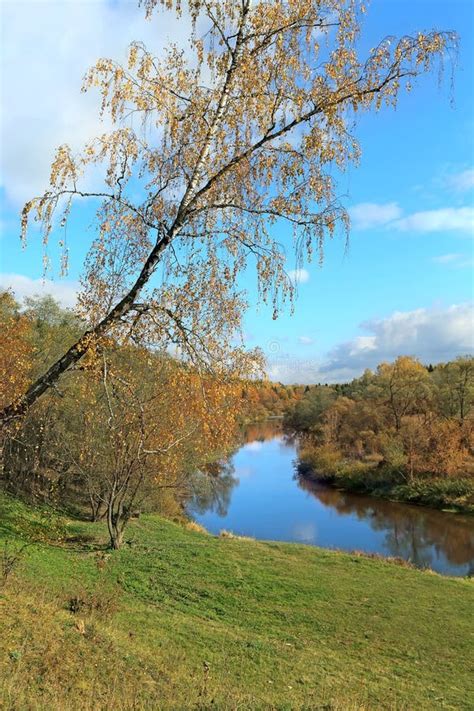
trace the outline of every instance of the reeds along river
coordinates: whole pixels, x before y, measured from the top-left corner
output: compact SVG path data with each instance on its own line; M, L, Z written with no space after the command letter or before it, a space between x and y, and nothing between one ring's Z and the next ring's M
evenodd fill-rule
M454 514L342 492L297 478L295 474L298 455L296 442L284 435L277 420L247 428L244 443L222 468L210 491L196 495L190 504L190 510L195 519L213 533L218 533L223 529L259 539L290 541L349 551L359 551L404 559L419 567L428 567L440 573L457 576L474 575L474 517Z

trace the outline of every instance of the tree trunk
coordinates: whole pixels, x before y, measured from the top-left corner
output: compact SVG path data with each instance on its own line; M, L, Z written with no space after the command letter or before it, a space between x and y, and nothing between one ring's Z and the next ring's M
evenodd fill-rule
M92 503L91 501L91 522L97 522L101 520L105 515L106 512L102 511L101 510L102 504L101 502L97 503Z
M123 541L123 530L117 530L115 527L111 535L110 544L112 549L117 550L121 548Z
M93 342L107 332L113 323L122 318L133 308L135 301L141 290L148 281L160 259L161 254L179 230L179 225L174 225L172 229L157 240L146 261L137 279L131 289L94 328L88 330L52 366L30 386L23 396L0 411L0 423L5 423L24 414L29 407L45 392L56 383L62 374L81 359Z
M113 511L113 503L108 507L107 516L107 520L110 543L110 547L115 550L118 550L121 546L123 542L123 537L125 522L122 522L119 518Z
M115 550L118 550L122 546L124 531L129 518L128 511L124 509L121 502L117 504L117 499L115 487L114 487L107 503L107 508L106 512L107 516L107 523L110 540L110 547Z

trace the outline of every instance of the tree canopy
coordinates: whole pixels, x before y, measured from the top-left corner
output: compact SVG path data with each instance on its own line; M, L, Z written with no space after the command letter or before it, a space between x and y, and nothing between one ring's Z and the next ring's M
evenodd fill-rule
M132 43L126 67L109 58L100 59L85 77L84 90L97 88L101 95L101 113L109 115L114 129L90 141L78 155L66 145L60 146L52 165L49 189L24 205L22 223L25 240L31 216L42 224L45 245L55 224L67 227L75 201L89 199L97 202L96 235L86 261L79 306L89 328L2 416L9 417L28 407L105 335L160 347L177 346L182 358L205 370L248 372L254 362L233 339L239 331L246 297L239 289L239 277L254 260L261 299L272 302L275 318L287 298L293 299L294 288L285 271L287 251L295 250L298 265L316 250L322 259L324 238L333 235L339 222L347 228L349 219L338 197L333 167L343 170L358 159L360 151L353 129L356 114L396 105L401 89L411 90L413 80L456 49L455 33L432 31L398 39L386 38L364 58L355 50L365 6L356 0L190 0L185 7L179 0L145 0L147 16L165 8L180 14L185 10L192 15L193 29L187 52L172 44L157 57L141 43ZM289 225L288 240L277 242L271 229L277 221ZM97 190L88 188L90 171L103 170L103 186Z

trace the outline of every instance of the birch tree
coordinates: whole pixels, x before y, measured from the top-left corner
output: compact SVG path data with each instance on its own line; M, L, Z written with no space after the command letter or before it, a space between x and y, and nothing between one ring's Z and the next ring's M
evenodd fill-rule
M348 228L348 216L339 199L335 175L357 161L361 152L353 128L358 114L396 105L401 90L410 90L417 76L430 71L456 50L456 36L450 32L429 31L410 36L384 39L364 57L356 50L364 8L358 0L191 0L146 0L142 3L149 18L164 10L191 15L193 28L186 53L172 44L157 57L140 42L131 44L126 67L108 58L99 59L85 77L83 90L97 89L101 97L100 113L110 117L113 127L74 153L68 145L59 146L53 162L48 190L24 205L21 236L26 239L31 218L41 223L45 246L54 230L63 229L75 218L74 204L93 201L96 205L96 234L86 260L80 304L82 315L89 325L81 337L18 398L3 410L2 419L14 418L30 406L105 336L167 347L175 343L183 360L190 359L202 369L247 368L242 347L228 348L240 325L246 297L238 290L239 277L251 264L255 267L260 298L273 306L274 318L295 290L285 271L286 256L294 250L297 266L316 253L322 259L325 239L333 235L338 225ZM88 174L100 167L104 176L101 189L89 189ZM274 238L275 224L287 226L282 244Z

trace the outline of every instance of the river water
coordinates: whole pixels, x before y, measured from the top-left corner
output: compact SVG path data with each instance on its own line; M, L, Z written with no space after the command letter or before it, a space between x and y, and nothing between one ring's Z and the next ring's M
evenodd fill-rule
M194 518L208 530L216 534L223 530L260 539L296 542L349 551L360 551L405 559L420 567L428 567L440 573L457 576L474 575L474 517L450 513L343 492L296 478L297 443L284 435L278 421L271 421L247 428L245 442L231 458L211 496L199 496L191 503L191 512Z

